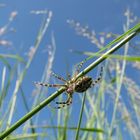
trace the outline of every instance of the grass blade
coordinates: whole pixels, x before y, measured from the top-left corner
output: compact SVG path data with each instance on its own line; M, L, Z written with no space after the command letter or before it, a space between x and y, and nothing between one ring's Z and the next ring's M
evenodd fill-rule
M65 126L50 126L46 125L48 126L29 126L29 128L43 128L56 129L65 129ZM94 132L97 132L100 133L98 132L103 133L105 132L101 129L97 128L85 128L81 127L80 129L79 127L80 131ZM66 127L66 129L76 131L77 129L77 127Z
M26 72L30 65L32 61L36 51L37 51L38 48L42 40L42 39L44 36L50 22L50 20L52 16L52 11L51 13L50 11L49 16L43 23L43 25L42 25L37 37L34 47L34 52L29 59L25 67L19 76L16 82L16 85L14 91L13 96L11 100L12 103L10 113L9 113L10 115L9 116L8 123L10 126L14 112L14 109L16 104L16 100L17 94L21 85L22 82L26 73Z
M139 63L140 59L140 56L134 56L124 55L126 56L122 55L120 55L114 54L116 55L110 54L112 55L107 55L108 58L116 59L120 60L124 60L132 62L134 62L138 61ZM93 56L94 55L96 57L102 56L104 54L99 54L91 52L86 52L76 51L72 51L75 53L84 55L89 56Z
M85 100L86 96L86 92L85 91L84 95L81 108L79 119L78 126L76 132L75 140L78 140L79 136L80 127L81 125L82 117L84 109Z
M120 36L114 40L104 47L98 52L94 55L90 56L84 60L86 61L91 59L100 53L108 49L113 45L117 43L122 41L124 39L128 37L126 36L129 36L131 34L136 33L136 34L140 32L140 23L138 23L138 24L134 26L134 27L130 29Z

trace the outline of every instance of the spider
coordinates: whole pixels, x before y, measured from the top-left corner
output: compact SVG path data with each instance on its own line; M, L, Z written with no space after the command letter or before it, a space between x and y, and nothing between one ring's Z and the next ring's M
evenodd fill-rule
M65 83L63 84L46 84L48 83L35 82L36 85L39 85L49 87L65 87L65 90L68 97L66 101L62 102L57 102L55 103L59 105L60 106L58 106L54 108L59 109L66 106L67 105L68 107L71 103L72 105L72 97L74 92L81 93L85 92L88 89L93 86L100 82L101 78L102 80L103 67L101 67L100 73L98 78L94 80L91 77L87 76L83 76L77 79L76 77L78 74L83 64L82 63L79 67L79 69L77 69L75 74L74 77L75 78L71 78L69 74L69 80L65 80L65 79L59 76L52 72L52 75L63 82Z

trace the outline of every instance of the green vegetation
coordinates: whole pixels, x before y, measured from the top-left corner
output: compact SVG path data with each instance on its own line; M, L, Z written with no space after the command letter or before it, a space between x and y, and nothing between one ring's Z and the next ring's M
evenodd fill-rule
M139 123L140 119L139 114L140 88L136 82L125 74L125 70L128 62L135 68L140 69L139 65L140 57L138 56L132 56L128 54L128 49L130 45L129 41L134 37L137 36L140 31L140 24L135 25L133 28L129 29L130 24L125 27L125 33L115 39L110 43L103 48L104 44L99 45L100 42L97 42L97 38L95 36L93 37L96 41L91 41L98 45L100 50L96 53L90 52L83 52L73 51L73 52L88 56L83 62L91 61L92 63L88 66L75 77L77 78L81 77L87 74L100 64L105 60L104 71L104 75L102 80L98 88L90 89L81 95L81 93L79 96L81 107L78 118L78 122L74 123L74 126L69 126L69 122L72 122L73 117L72 117L74 105L58 110L53 110L50 105L58 95L60 100L62 96L59 96L63 93L65 89L64 87L60 88L45 99L44 95L42 93L47 91L43 91L44 87L36 88L35 91L37 93L41 93L35 95L33 104L29 106L22 87L23 80L27 76L27 72L30 68L33 60L47 30L51 21L52 13L48 11L48 17L44 19L38 34L33 48L30 49L28 60L24 59L23 57L18 54L0 54L0 59L3 64L3 68L1 81L0 100L0 139L8 138L8 140L29 139L35 139L35 140L39 137L42 139L52 139L67 140L69 135L68 132L73 131L73 138L77 139L86 140L84 139L92 140L94 136L94 138L98 140L108 139L113 140L115 135L115 139L123 140L122 128L120 128L124 125L128 134L135 139L139 138L139 127L136 122ZM42 81L49 81L49 73L52 67L52 63L55 58L54 56L55 50L55 40L52 34L52 47L53 49L47 63L42 77ZM12 123L13 117L15 117L16 107L18 104L18 94L20 93L22 97L23 103L27 112L23 117L13 124ZM45 125L39 125L37 120L41 119L39 114L42 109L47 106L50 112L57 123L57 125L54 125L53 120L47 120L49 123ZM126 91L131 108L130 110L123 98L122 87ZM118 55L112 54L122 47L124 50L123 55L117 54ZM13 78L16 78L16 80L13 93L11 93L10 87L13 86ZM2 110L7 102L7 97L10 91L10 101L8 98L7 110ZM12 133L22 125L21 134ZM18 71L18 65L23 65L22 70ZM51 130L54 135L48 135ZM10 62L12 59L14 62L14 66ZM36 119L30 119L34 116L37 116ZM41 129L41 134L36 130ZM127 17L127 23L131 20ZM79 28L75 26L74 21L73 23L74 28ZM92 59L95 58L97 59L93 62ZM80 35L84 35L84 31ZM132 116L135 115L135 118Z

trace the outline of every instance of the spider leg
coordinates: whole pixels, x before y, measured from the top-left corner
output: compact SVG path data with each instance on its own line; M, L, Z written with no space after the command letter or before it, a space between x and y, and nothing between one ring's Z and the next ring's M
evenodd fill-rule
M56 78L64 82L67 82L67 80L66 80L60 76L56 74L53 72L51 72L51 76L52 75Z
M79 63L76 65L76 71L74 75L74 81L78 80L76 78L76 77L79 73L81 68L82 68L83 65L85 61L83 61Z
M82 67L84 63L84 61L80 62L77 66L75 75L77 75L80 71L80 70Z
M67 74L67 79L70 80L71 80L71 76L68 72Z
M103 66L101 66L101 68L100 73L98 78L93 81L92 86L93 86L100 82L102 78L103 72Z
M50 84L38 82L34 82L34 84L42 86L51 87L62 87L60 86L66 87L66 85L62 84Z
M71 103L72 105L72 95L70 94L66 94L68 95L68 99L66 101L62 102L56 102L56 104L62 105L54 108L59 109L65 107L67 105L68 107Z

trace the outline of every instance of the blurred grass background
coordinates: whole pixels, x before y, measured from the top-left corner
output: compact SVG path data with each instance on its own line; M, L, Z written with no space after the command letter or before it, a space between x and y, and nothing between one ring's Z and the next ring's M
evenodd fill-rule
M45 108L42 114L40 112L31 119L25 123L5 139L12 140L22 139L45 140L47 139L52 140L67 140L71 139L90 140L121 140L126 139L139 140L140 134L139 135L140 125L140 112L139 108L140 100L139 71L140 67L139 56L139 37L127 43L124 48L117 52L114 56L110 57L103 63L104 67L104 71L103 78L100 84L90 89L84 94L77 94L72 101L74 102L70 107L66 107L60 110L56 110L52 109L56 102L52 102L49 107ZM43 11L32 11L36 16L41 13L45 14L42 20L42 24L37 30L39 31L34 44L26 54L26 57L22 57L24 52L16 53L12 53L9 48L12 44L12 40L2 38L10 32L16 32L12 27L12 23L15 19L17 15L17 11L13 11L8 18L8 23L0 27L0 46L5 47L6 53L0 53L1 72L0 89L0 131L2 132L9 128L15 121L19 119L18 114L21 110L21 117L32 109L50 95L51 91L45 87L39 87L33 86L32 93L26 93L26 82L24 82L24 78L29 78L28 72L32 66L32 60L37 61L36 54L46 32L51 24L52 16L52 11ZM68 24L76 31L77 35L88 39L91 43L96 45L98 50L102 49L110 41L119 36L118 34L102 32L98 33L94 32L87 26L81 25L81 23L74 20L67 20ZM55 59L56 47L55 37L53 33L51 35L51 43L47 49L47 54L48 58L41 76L40 81L50 83L50 79L53 79L52 83L57 83L58 81L50 76L50 72L53 68L53 64ZM138 17L134 16L128 8L124 13L125 23L122 25L125 33L131 27L139 21ZM94 52L88 52L86 49L82 52L76 49L71 51L71 56L80 55L92 56ZM63 93L58 100L65 100L65 96ZM67 69L65 73L69 71L74 71L69 68L69 64L67 62ZM48 115L43 115L47 111ZM98 75L98 69L95 69ZM125 57L129 57L129 59L125 59ZM58 72L56 68L54 72ZM136 56L134 61L133 56Z

